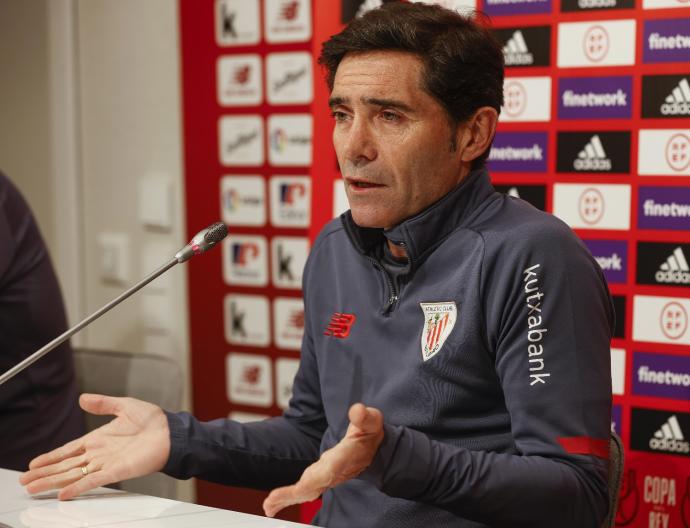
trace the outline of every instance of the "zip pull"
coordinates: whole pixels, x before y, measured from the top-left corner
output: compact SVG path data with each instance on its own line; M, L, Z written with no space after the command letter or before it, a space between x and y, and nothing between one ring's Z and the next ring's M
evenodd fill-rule
M397 302L399 299L398 295L394 294L392 294L389 298L384 308L384 313L386 313L390 311Z

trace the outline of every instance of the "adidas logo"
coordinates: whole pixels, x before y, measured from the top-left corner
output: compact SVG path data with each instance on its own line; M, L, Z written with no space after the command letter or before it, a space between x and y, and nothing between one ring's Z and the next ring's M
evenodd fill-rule
M655 280L660 283L673 284L690 284L690 269L682 249L679 245L661 266L655 275Z
M529 52L526 42L522 33L520 30L516 30L503 48L504 57L506 66L525 66L532 65L534 62L533 54Z
M599 136L595 133L581 152L579 153L573 164L576 171L610 171L612 167L612 162L607 156L605 152Z
M690 84L686 78L683 78L667 97L662 105L660 110L663 115L690 115Z
M663 451L667 451L681 453L690 453L690 443L686 442L677 419L676 415L672 415L660 428L649 441L649 445L652 450Z

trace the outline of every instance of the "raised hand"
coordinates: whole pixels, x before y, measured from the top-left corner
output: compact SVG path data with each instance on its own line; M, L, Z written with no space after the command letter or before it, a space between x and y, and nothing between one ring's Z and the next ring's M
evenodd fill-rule
M169 430L166 417L161 408L150 403L130 398L120 398L91 394L82 394L79 401L81 408L90 413L100 415L116 415L115 419L103 426L48 453L39 456L30 462L29 471L21 475L20 482L31 494L59 488L58 499L66 500L93 488L124 480L142 476L161 470L167 461L170 450Z
M308 467L296 484L273 490L265 500L263 506L266 515L272 517L285 507L313 500L319 497L326 489L334 487L357 476L370 465L384 437L382 413L377 409L358 403L351 407L348 414L350 422L345 437L336 445L323 453L318 461Z

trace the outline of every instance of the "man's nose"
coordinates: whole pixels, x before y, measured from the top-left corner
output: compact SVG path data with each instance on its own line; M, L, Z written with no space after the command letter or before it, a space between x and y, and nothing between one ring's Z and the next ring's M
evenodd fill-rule
M349 129L346 134L345 143L345 150L344 152L346 160L355 165L359 165L364 164L375 159L377 155L376 142L374 134L370 124L365 118L355 117Z

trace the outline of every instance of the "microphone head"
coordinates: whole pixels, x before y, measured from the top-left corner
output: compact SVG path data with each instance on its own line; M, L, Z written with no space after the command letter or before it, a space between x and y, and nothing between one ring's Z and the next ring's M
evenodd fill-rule
M227 226L221 222L217 222L196 234L189 243L176 253L175 258L179 263L189 260L192 256L206 252L227 236L228 232Z
M226 225L221 222L217 222L208 227L204 236L204 239L209 243L214 244L222 240L226 237L228 233L228 229Z

